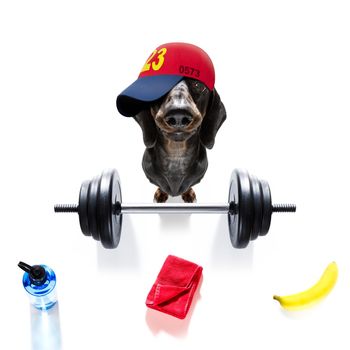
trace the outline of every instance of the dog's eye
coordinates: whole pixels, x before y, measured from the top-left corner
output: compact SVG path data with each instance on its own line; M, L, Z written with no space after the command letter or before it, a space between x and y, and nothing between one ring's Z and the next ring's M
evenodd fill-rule
M206 93L208 89L207 88L204 84L198 81L194 80L193 79L190 83L190 88L192 93L198 96L199 96L204 93Z

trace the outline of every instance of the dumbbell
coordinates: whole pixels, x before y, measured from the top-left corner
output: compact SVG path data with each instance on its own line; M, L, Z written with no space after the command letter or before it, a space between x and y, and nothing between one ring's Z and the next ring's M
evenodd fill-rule
M198 213L207 214L212 213L228 215L228 225L231 242L234 248L245 248L250 241L267 234L271 223L271 216L273 212L296 212L296 206L292 204L286 204L272 205L270 188L267 182L249 174L246 170L236 169L232 172L227 203L212 204L166 203L134 204L126 204L122 202L121 187L117 169L105 170L101 175L82 183L80 190L78 205L54 205L54 212L75 212L79 214L80 227L84 235L91 236L96 240L100 241L105 248L116 248L119 243L121 232L123 214L147 213L160 214L164 213L179 214Z

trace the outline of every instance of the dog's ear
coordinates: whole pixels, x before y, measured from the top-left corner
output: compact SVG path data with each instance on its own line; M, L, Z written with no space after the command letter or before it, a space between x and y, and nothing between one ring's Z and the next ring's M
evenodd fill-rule
M148 109L146 109L134 116L134 118L140 126L142 130L143 134L143 140L146 147L149 148L153 147L156 141L157 135L156 126L153 117Z
M215 88L214 88L208 105L207 110L202 122L200 133L201 142L206 148L210 149L214 146L216 134L222 124L226 118L226 111L224 106L221 101L220 97Z

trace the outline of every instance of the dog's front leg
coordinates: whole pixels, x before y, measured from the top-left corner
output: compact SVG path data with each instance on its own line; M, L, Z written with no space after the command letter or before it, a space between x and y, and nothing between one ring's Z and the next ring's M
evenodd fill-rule
M168 197L169 197L167 193L162 191L160 188L158 188L155 193L154 196L154 200L158 203L163 203L167 201Z
M184 202L188 203L192 203L196 201L196 195L194 191L191 186L186 192L184 192L181 196Z

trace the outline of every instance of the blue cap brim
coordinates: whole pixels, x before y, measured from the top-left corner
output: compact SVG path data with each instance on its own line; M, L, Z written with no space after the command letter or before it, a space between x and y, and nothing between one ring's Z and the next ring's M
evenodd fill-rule
M149 103L157 100L166 94L179 82L184 78L183 76L173 75L159 75L157 76L151 76L139 78L127 88L118 95L117 100L117 107L119 112L123 115L129 117L134 116L139 113L142 109L146 108Z

